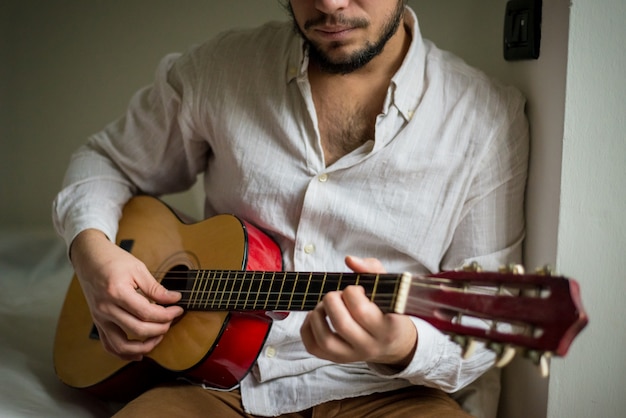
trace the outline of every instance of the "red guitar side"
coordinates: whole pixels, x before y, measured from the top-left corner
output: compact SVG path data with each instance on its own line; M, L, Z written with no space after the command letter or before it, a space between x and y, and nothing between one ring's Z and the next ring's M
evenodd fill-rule
M131 398L160 382L182 377L217 388L228 389L237 385L249 371L261 350L272 323L266 312L302 311L312 309L327 292L355 284L363 286L373 302L386 312L404 313L424 319L440 330L449 334L469 352L475 340L485 341L497 353L501 363L507 362L517 347L537 363L547 355L565 355L572 341L588 322L581 304L578 286L574 280L541 274L525 275L514 272L484 273L477 269L424 276L412 276L408 274L380 274L283 272L280 250L272 240L253 226L230 215L220 215L195 224L183 224L167 206L154 198L143 196L134 198L125 206L119 230L117 243L143 261L161 283L184 294L180 303L187 311L170 330L161 343L141 362L128 362L108 354L103 348L94 329L89 310L76 277L72 279L60 316L54 346L54 363L58 378L69 386L87 390L103 398L123 400ZM468 317L481 318L487 325L486 329L465 325Z

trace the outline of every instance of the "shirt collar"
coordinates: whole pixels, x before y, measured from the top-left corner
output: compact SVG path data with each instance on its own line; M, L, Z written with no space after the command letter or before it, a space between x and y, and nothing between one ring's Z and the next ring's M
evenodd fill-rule
M407 121L411 119L423 95L426 60L426 49L421 34L417 17L411 8L407 7L404 24L412 37L412 41L406 56L400 68L392 78L388 94L390 100L389 103L394 105L404 117Z
M418 20L414 11L409 6L405 15L404 24L412 37L411 44L402 65L392 78L384 106L383 113L387 113L389 106L394 105L407 121L411 119L420 101L423 94L426 54L424 42L420 32ZM308 65L308 50L300 36L295 33L295 31L288 56L286 72L286 82L288 83L296 79L307 77Z
M288 57L286 71L286 82L289 83L297 78L302 78L307 76L308 66L308 50L302 38L294 30L292 40Z

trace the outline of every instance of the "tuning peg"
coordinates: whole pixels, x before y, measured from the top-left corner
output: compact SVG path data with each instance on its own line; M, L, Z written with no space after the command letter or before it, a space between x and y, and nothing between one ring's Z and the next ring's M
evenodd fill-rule
M516 351L513 347L509 346L505 346L503 351L500 356L497 357L497 359L496 366L500 368L504 367L510 363L513 359L515 357Z
M548 356L544 354L540 358L539 365L540 373L543 378L547 378L549 376L550 366L549 360L549 356Z
M551 266L547 264L542 267L537 269L536 270L536 274L540 275L549 276L553 276L555 273L555 271L552 266Z
M474 353L477 347L477 343L475 339L459 335L451 336L452 341L456 343L462 347L462 355L463 359L467 359L471 357Z
M522 275L525 273L525 269L523 265L511 263L512 264L504 265L506 266L501 266L499 270L501 274L502 273L507 273L517 275Z
M496 361L495 366L499 368L504 367L509 364L516 354L516 350L512 346L496 343L492 343L488 346L496 355Z
M526 352L526 356L538 366L540 373L540 375L544 378L548 377L549 373L549 362L551 355L549 352L541 352L534 350L530 350Z
M480 264L478 262L474 261L469 264L464 265L462 270L466 272L482 272L482 268Z
M466 343L463 347L462 355L463 359L468 359L473 356L474 353L478 344L477 344L476 340L475 340L471 338L469 340L468 338Z

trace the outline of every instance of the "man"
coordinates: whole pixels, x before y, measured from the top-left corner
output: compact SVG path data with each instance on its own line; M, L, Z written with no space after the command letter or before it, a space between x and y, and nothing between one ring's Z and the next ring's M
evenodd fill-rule
M183 54L165 57L152 86L135 94L126 116L96 135L74 155L62 189L54 203L54 222L70 247L70 255L106 350L125 359L139 360L160 342L174 320L184 312L173 304L181 296L160 286L140 261L113 244L121 207L135 193L158 195L185 190L203 172L206 214L233 213L267 232L280 245L286 271L406 271L424 273L455 268L474 260L489 268L519 260L524 231L522 210L527 158L527 130L523 99L516 90L503 87L422 39L415 15L402 0L291 0L287 6L294 24L270 23L256 30L226 33ZM329 292L312 313L292 313L283 321L275 321L260 358L237 390L225 393L190 385L174 384L148 391L119 412L120 416L194 416L212 411L214 416L365 416L467 416L445 392L458 392L492 367L494 355L482 347L470 359L462 360L459 347L419 318L383 313L355 286L341 292ZM465 406L478 416L493 413L494 404L471 410L485 395L469 397Z

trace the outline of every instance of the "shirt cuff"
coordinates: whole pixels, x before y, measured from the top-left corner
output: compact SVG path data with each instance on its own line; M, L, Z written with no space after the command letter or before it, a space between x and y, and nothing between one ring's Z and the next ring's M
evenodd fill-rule
M449 343L449 338L424 320L412 317L412 320L417 330L418 340L417 348L411 362L402 370L388 366L374 363L367 363L371 370L383 377L394 378L403 378L415 381L416 376L426 376L433 370L437 368L442 358L442 354L445 353L445 345Z

